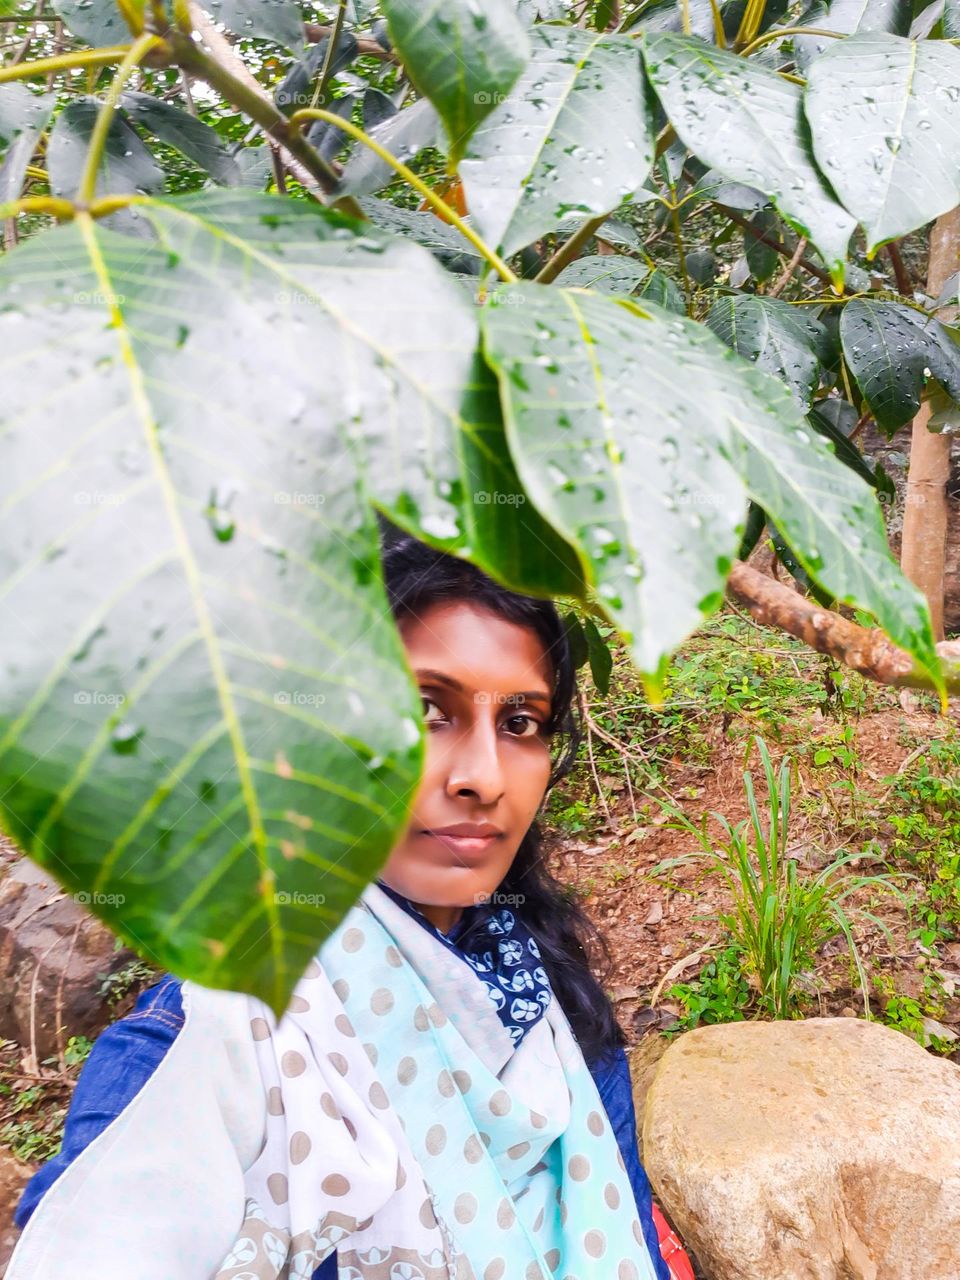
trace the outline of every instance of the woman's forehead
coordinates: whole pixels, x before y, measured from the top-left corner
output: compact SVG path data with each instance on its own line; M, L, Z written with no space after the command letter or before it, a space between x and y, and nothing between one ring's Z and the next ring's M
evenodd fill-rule
M438 602L419 615L405 617L400 624L400 631L412 666L442 673L469 691L487 688L550 692L549 678L552 667L541 638L532 627L516 623L468 601Z

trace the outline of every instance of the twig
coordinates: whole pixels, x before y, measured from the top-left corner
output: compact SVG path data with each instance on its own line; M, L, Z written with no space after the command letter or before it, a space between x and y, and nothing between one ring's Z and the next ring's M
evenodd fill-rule
M66 1073L65 1049L63 1043L62 1031L63 989L66 976L76 945L77 940L85 918L81 916L76 925L65 962L62 967L58 983L55 1004L55 1031L58 1061L61 1073Z
M725 214L732 221L746 231L761 243L773 249L780 255L788 259L792 256L793 250L782 242L758 230L750 225L749 221L727 206L723 206ZM827 285L831 284L829 273L807 258L801 257L798 264L816 278Z
M773 298L777 298L792 277L803 257L804 251L808 242L805 237L800 237L793 254L779 278L771 288L767 296Z
M332 69L334 59L342 31L345 17L346 0L340 0L332 30L327 39L327 43L320 75L310 105L313 109L326 100L326 92Z
M613 827L612 816L601 786L595 762L592 744L592 735L590 719L586 712L582 690L578 690L578 699L580 703L580 711L587 729L587 745L588 755L591 771L598 797L604 810L607 826Z
M912 297L914 290L913 283L903 260L897 242L891 242L886 246L887 252L894 270L898 291L908 297Z

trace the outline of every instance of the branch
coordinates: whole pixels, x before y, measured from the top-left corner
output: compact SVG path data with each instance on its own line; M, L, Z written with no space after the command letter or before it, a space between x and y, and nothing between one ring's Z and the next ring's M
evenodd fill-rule
M377 58L382 61L396 61L395 55L382 47L375 39L364 37L356 37L358 54ZM306 23L304 28L305 42L310 43L318 43L332 34L333 28L329 26L312 23Z
M745 563L736 561L727 581L727 591L745 606L757 622L793 635L815 650L833 657L844 665L881 684L897 687L935 689L929 674L908 654L897 646L878 628L862 627L827 609ZM948 693L960 694L960 641L943 641L936 645Z
M184 31L170 32L179 65L197 75L224 94L227 99L260 125L268 137L284 149L286 167L309 191L330 197L340 181L337 173L290 123L249 70L230 42L219 32L210 17L195 0L189 0L188 11L194 33L200 37L205 48ZM338 202L340 208L358 218L365 219L361 208L351 197Z
M745 230L757 240L771 248L780 255L789 261L794 251L784 243L773 237L759 231L749 223L747 219L721 202L714 201L722 207L726 216L737 225ZM798 264L824 284L831 285L829 273L806 257L801 257Z

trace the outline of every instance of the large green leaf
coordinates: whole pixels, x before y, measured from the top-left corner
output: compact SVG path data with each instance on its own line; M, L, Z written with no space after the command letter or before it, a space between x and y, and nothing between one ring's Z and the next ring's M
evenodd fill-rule
M36 94L20 83L14 82L0 86L0 154L5 152L0 169L0 204L19 197L27 167L39 137L48 121L56 102L56 94Z
M688 367L683 336L648 310L584 291L528 285L501 288L484 312L485 353L499 376L511 448L530 499L576 548L608 614L626 640L642 673L656 677L666 656L721 599L724 580L737 549L747 501L741 481L730 461L733 446L723 407L712 398L710 381Z
M742 530L746 492L777 523L806 572L838 598L871 611L891 636L934 672L937 663L924 597L902 576L887 544L880 510L868 485L836 459L829 445L811 428L783 383L734 356L705 326L638 302L528 285L501 289L503 298L519 293L523 305L497 306L484 312L484 351L499 375L511 447L528 494L579 553L607 613L629 643L640 670L652 674L702 614L716 606Z
M804 24L823 30L846 34L858 32L881 31L905 36L909 33L912 16L912 5L910 0L833 0L826 14L807 20ZM828 36L812 36L794 35L793 42L798 69L805 74L814 59L824 52L834 41Z
M798 87L775 72L691 38L664 33L646 35L642 40L648 73L670 121L680 138L701 160L729 178L762 191L797 230L809 237L820 251L835 281L842 280L847 245L855 223L825 184L813 160Z
M448 270L465 275L478 275L485 262L473 245L454 228L437 217L433 212L406 209L374 196L360 198L359 203L365 215L376 225L401 236L408 237L428 249Z
M837 40L809 68L805 101L817 162L848 209L864 227L869 251L921 226L960 203L960 50L943 41L917 42L877 32Z
M508 256L561 224L570 214L594 215L612 210L642 184L653 163L654 134L652 113L634 41L573 28L538 26L531 33L532 50L529 64L511 93L474 133L460 166L469 212L479 233Z
M786 384L801 407L808 408L821 379L827 332L818 321L780 299L739 294L718 299L708 314L705 322L717 336L740 355L781 379Z
M267 39L293 50L299 49L304 41L303 13L297 0L204 0L203 7L209 10L215 19L225 25L228 30L242 36L255 36ZM76 4L82 4L85 0L76 0Z
M583 594L576 559L520 494L504 441L494 378L476 356L477 316L468 299L423 249L312 205L243 191L213 190L166 202L140 201L160 243L120 237L83 218L28 242L0 263L0 347L7 370L0 406L0 588L5 630L0 696L0 789L3 823L24 847L148 958L207 984L254 991L279 1009L311 955L384 860L404 821L421 758L419 706L379 581L372 502L420 535L464 551L517 586Z
M383 0L382 8L388 24L391 41L419 92L435 105L447 132L451 169L457 165L475 128L513 88L530 54L530 42L526 29L509 0L404 0Z
M890 434L914 417L919 408L924 387L930 377L936 378L954 400L960 400L960 348L945 326L936 319L903 304L852 298L842 310L840 332L845 360L880 427Z

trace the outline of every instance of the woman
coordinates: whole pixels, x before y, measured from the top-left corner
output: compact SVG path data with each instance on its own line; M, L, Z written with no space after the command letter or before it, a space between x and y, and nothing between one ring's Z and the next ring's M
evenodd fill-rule
M385 524L384 575L393 612L422 695L428 736L425 770L406 831L381 871L308 966L280 1023L258 999L165 979L98 1040L76 1086L61 1154L36 1174L24 1193L16 1219L24 1229L7 1280L275 1280L447 1280L670 1280L661 1256L646 1177L640 1165L624 1040L607 996L588 966L585 945L599 936L543 865L535 816L548 789L571 766L579 737L571 710L575 676L563 627L552 603L510 593L466 563L428 548Z

